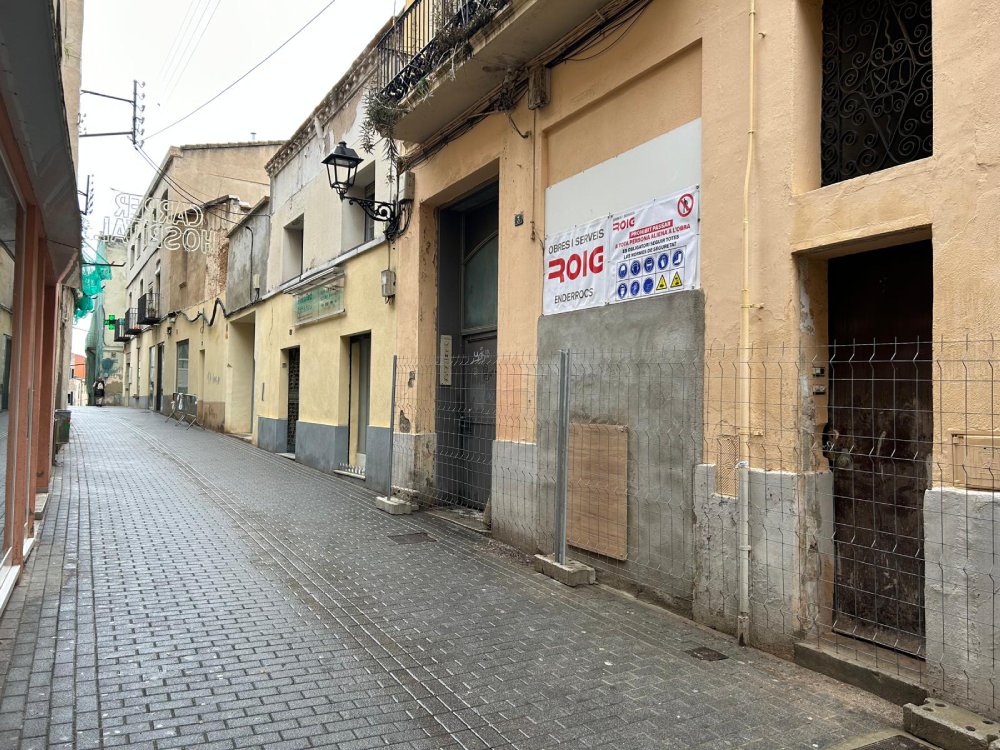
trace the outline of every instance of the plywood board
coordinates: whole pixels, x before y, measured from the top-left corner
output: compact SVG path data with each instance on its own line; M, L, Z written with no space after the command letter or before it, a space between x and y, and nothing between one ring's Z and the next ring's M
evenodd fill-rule
M571 424L569 438L567 505L567 540L570 545L620 560L627 559L627 461L628 435L626 427L617 425Z

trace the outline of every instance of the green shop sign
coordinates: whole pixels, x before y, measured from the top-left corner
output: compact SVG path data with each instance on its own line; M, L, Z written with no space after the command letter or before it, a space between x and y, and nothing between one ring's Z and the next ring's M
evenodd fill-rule
M343 287L318 287L296 296L294 302L294 320L296 325L301 325L345 313Z

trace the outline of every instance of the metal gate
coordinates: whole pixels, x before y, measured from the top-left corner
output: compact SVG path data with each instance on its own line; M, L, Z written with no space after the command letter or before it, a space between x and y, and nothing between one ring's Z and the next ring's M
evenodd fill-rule
M297 347L288 350L288 403L287 426L287 452L294 454L296 449L296 431L299 414L299 387L300 365L300 351Z

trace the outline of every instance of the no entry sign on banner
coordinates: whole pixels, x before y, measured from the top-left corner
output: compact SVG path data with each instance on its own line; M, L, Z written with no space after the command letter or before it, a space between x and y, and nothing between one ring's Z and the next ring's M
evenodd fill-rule
M603 218L550 238L546 244L546 274L544 284L543 313L547 315L598 306L606 304L608 292L608 277L605 267L605 251L608 232L608 220Z
M615 275L613 287L610 291L609 302L622 302L696 288L699 282L698 233L698 191L693 188L613 216L611 220L609 267Z
M700 285L699 242L699 192L696 186L678 193L590 223L551 237L547 240L543 311L547 315L634 300L696 288Z

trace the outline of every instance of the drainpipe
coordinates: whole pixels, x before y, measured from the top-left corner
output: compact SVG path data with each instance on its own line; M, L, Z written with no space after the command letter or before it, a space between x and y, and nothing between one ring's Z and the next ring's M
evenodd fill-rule
M249 256L249 271L250 275L249 296L248 303L252 304L254 301L254 290L253 257L255 234L249 222L244 226L250 234L251 240Z
M750 192L755 136L755 86L756 0L750 0L749 15L749 61L747 157L743 192L742 281L739 349L740 347L740 460L737 467L739 471L739 503L740 509L739 528L739 612L737 624L737 637L741 645L748 645L750 620L749 575L751 558L749 509L750 431L751 416L750 399L750 306Z

